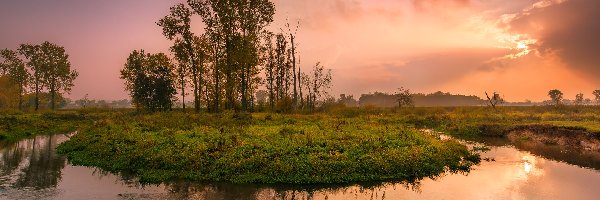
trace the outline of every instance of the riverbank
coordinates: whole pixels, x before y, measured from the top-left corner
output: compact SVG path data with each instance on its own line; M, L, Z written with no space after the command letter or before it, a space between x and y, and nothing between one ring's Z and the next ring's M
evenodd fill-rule
M260 113L248 114L228 112L217 114L204 114L183 113L178 111L151 114L137 113L131 110L69 111L62 113L38 114L23 114L17 117L34 117L36 122L65 123L56 127L71 127L75 121L80 132L69 141L59 146L59 152L67 156L72 164L98 167L111 172L124 172L138 176L141 181L154 183L172 180L187 180L217 182L310 184L317 183L351 183L356 182L417 180L424 177L433 177L445 172L469 171L471 166L479 163L479 156L455 141L443 141L433 136L417 131L423 128L433 129L456 137L469 139L489 136L506 137L520 127L538 126L554 128L577 127L572 129L587 132L600 131L600 109L596 107L501 107L498 111L485 107L381 109L367 108L336 108L319 114L288 114ZM545 139L546 144L560 144L565 141L581 137L565 132L560 140ZM529 136L513 136L519 140L540 138ZM28 128L35 129L40 123Z
M387 116L369 115L347 118L340 118L325 114L305 115L253 114L198 114L163 113L147 115L131 116L124 115L96 122L94 126L85 129L58 147L60 153L66 155L71 162L77 165L97 166L105 170L117 172L126 171L137 175L142 182L158 182L180 179L199 181L208 181L242 183L276 183L299 184L344 183L395 180L418 180L425 177L434 177L446 172L469 171L471 166L479 163L480 157L455 141L442 141L433 136L424 134L413 128L408 128L403 124L395 123Z
M4 113L0 114L0 141L14 141L29 137L44 134L48 135L49 134L66 133L74 131L79 127L86 123L87 115L76 112L48 112L46 113Z
M446 133L464 139L475 139L481 137L504 137L514 142L521 140L529 140L549 145L557 145L569 148L575 148L592 151L600 151L600 115L600 107L596 106L578 107L555 107L549 106L545 107L500 107L498 111L483 107L477 108L453 108L438 109L430 108L431 110L421 112L413 111L421 115L406 113L403 118L405 123Z

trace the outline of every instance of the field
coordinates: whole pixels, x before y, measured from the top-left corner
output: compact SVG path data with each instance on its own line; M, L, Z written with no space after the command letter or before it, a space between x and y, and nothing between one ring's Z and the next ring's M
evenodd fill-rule
M79 129L78 134L59 146L59 153L66 155L72 163L79 165L96 166L108 171L134 174L143 182L153 183L174 180L215 181L219 182L307 184L418 180L425 177L436 177L445 172L468 172L472 166L481 162L478 153L453 140L440 140L438 136L425 133L421 129L432 129L463 138L502 135L505 131L520 125L546 125L583 128L591 132L600 132L600 109L594 107L502 107L497 111L484 107L380 109L372 108L340 108L330 108L324 113L310 114L240 113L227 112L219 114L195 114L176 111L163 113L137 113L131 110L65 111L41 114L3 113L1 120L11 122L11 126L3 126L0 132L4 139L15 139L37 134L58 133Z

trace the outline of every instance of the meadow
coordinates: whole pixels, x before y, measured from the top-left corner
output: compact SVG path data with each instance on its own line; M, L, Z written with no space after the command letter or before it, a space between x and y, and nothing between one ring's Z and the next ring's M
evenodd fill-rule
M136 175L141 182L154 183L175 180L182 180L245 183L325 184L382 181L412 181L427 177L435 177L445 173L468 172L472 166L482 162L478 152L454 140L441 140L438 135L426 133L422 129L431 129L465 139L490 136L500 136L514 127L526 125L543 125L581 128L593 133L600 132L600 109L596 107L501 107L498 111L485 107L379 109L371 107L361 108L332 107L320 113L310 114L244 113L227 112L216 114L203 113L195 114L176 111L160 113L138 113L133 110L96 110L62 111L42 114L2 113L3 122L10 121L11 126L4 125L0 130L3 140L20 138L38 134L62 133L78 129L78 133L58 147L59 153L67 156L70 162L77 165L94 166L109 171Z

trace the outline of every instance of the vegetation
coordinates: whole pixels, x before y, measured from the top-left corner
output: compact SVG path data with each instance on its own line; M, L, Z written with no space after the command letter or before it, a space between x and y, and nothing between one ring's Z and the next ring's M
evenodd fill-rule
M130 55L125 66L121 71L121 78L125 80L126 90L130 92L130 96L132 97L132 101L137 108L144 108L153 111L162 111L171 110L174 97L176 91L174 87L174 82L172 72L173 66L167 56L161 53L157 54L147 54L142 50L140 51L133 51Z
M560 105L563 99L563 93L559 90L555 89L548 91L548 95L551 99L554 104L558 106L559 105Z
M339 183L363 181L401 180L410 180L437 175L445 171L468 171L470 166L479 162L479 156L471 152L463 145L451 140L441 141L433 135L429 135L395 122L393 116L389 115L384 116L367 114L353 117L338 117L326 114L303 115L256 114L250 115L230 113L216 114L185 114L175 112L146 115L133 115L121 114L98 121L92 126L84 129L68 141L59 146L59 152L67 155L70 161L75 164L97 166L110 171L127 171L138 175L143 182L157 182L175 179L182 179L202 181L221 181L241 183L292 183L296 184L319 183Z
M597 123L600 119L600 110L597 106L575 107L529 106L531 107L498 107L498 112L488 112L491 110L486 107L467 107L445 108L415 108L411 110L402 110L398 111L400 116L398 120L421 128L430 128L456 136L471 138L485 136L501 136L509 130L518 126L527 125L545 125L565 127L578 127L586 129L590 132L600 132L600 125Z
M499 104L502 104L504 101L497 92L494 92L491 98L486 91L485 93L487 100L487 104L493 108L495 110L497 110L496 106Z
M398 103L398 108L401 108L405 106L414 106L414 102L411 95L410 90L403 87L399 88L395 95L397 103Z
M76 112L70 112L33 114L13 113L5 112L0 115L0 141L12 141L40 134L48 134L67 133L75 130L87 122L88 117L84 114L80 114Z
M37 111L40 106L40 96L46 89L50 96L50 107L53 111L56 107L56 102L61 98L61 94L70 92L73 85L74 80L78 75L77 71L71 69L70 63L64 47L51 43L47 41L37 45L27 44L21 44L17 52L9 49L5 49L0 52L0 57L3 61L0 65L0 75L7 75L14 84L18 86L18 108L23 110L23 100L28 87L32 88L35 95L35 110Z

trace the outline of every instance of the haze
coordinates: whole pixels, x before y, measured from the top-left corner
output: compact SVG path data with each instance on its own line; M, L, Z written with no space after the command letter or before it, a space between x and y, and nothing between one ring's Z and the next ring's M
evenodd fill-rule
M276 19L269 29L278 30L288 21L292 23L300 21L298 36L301 67L307 68L319 61L333 70L334 80L332 90L336 96L341 93L358 95L375 91L392 92L402 85L415 92L428 93L440 90L455 93L482 96L485 91L499 91L508 101L547 100L547 90L561 89L570 100L580 91L589 98L600 82L600 42L599 1L587 0L391 0L366 1L318 0L276 0ZM133 49L144 49L149 52L167 52L171 43L162 36L160 28L155 23L169 12L169 7L181 1L148 0L90 1L68 0L31 0L27 1L4 1L0 7L0 48L15 48L22 43L39 43L47 40L65 46L73 66L80 74L69 97L76 100L89 93L90 98L111 100L128 98L118 74L129 54ZM196 19L193 23L196 34L203 32L201 19Z

